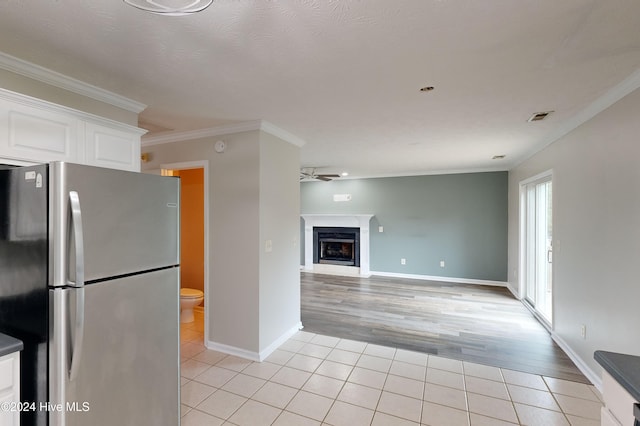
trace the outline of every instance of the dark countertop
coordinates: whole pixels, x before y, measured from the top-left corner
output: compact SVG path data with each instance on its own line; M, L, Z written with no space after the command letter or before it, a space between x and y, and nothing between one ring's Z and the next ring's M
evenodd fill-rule
M636 401L640 401L640 356L636 356L610 352L602 351L595 351L594 355L594 359L617 381Z
M23 343L22 341L7 335L0 333L0 357L17 351L21 351L23 348Z

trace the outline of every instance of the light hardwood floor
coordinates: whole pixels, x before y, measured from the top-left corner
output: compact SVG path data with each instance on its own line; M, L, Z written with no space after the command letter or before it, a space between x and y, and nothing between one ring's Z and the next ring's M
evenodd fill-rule
M589 382L526 307L505 288L499 287L380 277L365 278L336 276L301 272L301 317L305 331L428 353L451 358L584 383Z

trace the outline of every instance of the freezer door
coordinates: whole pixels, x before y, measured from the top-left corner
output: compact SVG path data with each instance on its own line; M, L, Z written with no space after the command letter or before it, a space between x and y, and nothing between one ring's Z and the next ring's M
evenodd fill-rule
M74 241L74 222L71 216L71 194L77 194L80 204L84 250L84 278L86 282L179 264L178 242L179 234L179 180L172 177L165 177L66 163L57 162L50 164L49 178L50 182L50 286L74 285L76 265Z
M50 426L83 426L142 425L177 426L179 422L179 267L90 284L81 289L51 289L50 293L53 307L52 327L50 396L53 406L63 409L50 411ZM84 291L84 335L81 352L73 351L76 294ZM76 377L70 373L72 363L78 364Z

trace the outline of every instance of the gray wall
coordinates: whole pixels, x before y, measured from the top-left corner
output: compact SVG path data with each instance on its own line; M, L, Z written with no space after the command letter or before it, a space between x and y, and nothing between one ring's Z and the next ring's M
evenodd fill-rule
M519 265L519 185L521 181L548 170L553 169L554 307L554 335L590 369L599 377L600 367L593 359L593 352L598 349L640 355L640 339L635 326L640 323L640 279L638 264L640 257L640 145L638 137L640 133L640 90L636 90L601 113L511 171L509 178L509 257L510 285L515 292L523 291L517 277ZM582 324L586 325L586 339L581 338L580 329Z
M334 214L341 213L374 214L371 223L370 243L371 271L406 274L412 274L505 282L507 278L507 172L474 173L366 179L336 180L329 182L302 182L301 187L301 212L308 214ZM352 194L352 202L333 202L333 194ZM384 233L377 232L379 225L384 227ZM406 265L401 265L400 258L406 258ZM445 268L440 267L440 260L445 260Z

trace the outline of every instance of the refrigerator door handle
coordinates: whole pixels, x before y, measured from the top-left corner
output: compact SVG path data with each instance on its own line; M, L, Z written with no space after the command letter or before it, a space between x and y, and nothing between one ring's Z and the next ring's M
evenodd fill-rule
M73 292L75 295L75 313L74 332L71 337L73 341L69 374L69 380L72 381L77 377L82 351L84 332L84 274L84 257L83 236L82 217L79 197L77 191L69 191L70 210L74 236L75 254L75 283L69 281L69 285L77 288Z

